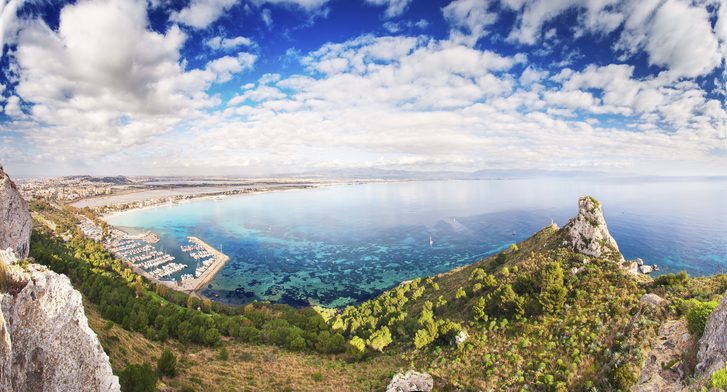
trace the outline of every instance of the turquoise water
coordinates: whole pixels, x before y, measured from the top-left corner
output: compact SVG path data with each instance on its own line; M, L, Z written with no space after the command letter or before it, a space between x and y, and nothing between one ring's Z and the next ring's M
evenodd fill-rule
M577 197L588 193L601 200L608 225L626 258L642 257L647 263L660 265L662 273L686 270L692 275L711 274L726 271L727 258L727 180L614 180L584 181L553 179L522 180L402 182L342 186L232 197L220 200L199 200L177 205L125 212L108 218L109 223L134 230L149 229L156 231L162 239L158 246L178 256L178 261L185 261L178 249L189 235L197 236L229 255L231 259L204 293L225 302L237 304L257 300L281 302L297 306L315 303L331 306L340 306L365 300L403 280L440 273L477 260L524 239L553 220L561 226L577 213ZM174 276L193 271L194 265Z

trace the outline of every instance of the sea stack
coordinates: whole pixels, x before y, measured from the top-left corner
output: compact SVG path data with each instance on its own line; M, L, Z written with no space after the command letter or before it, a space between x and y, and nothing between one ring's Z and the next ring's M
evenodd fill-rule
M590 256L611 258L620 262L624 261L623 255L620 252L617 243L610 234L605 220L603 214L600 202L591 196L584 196L579 199L579 208L577 216L573 218L564 226L562 230L565 235L565 244L572 247L574 251Z

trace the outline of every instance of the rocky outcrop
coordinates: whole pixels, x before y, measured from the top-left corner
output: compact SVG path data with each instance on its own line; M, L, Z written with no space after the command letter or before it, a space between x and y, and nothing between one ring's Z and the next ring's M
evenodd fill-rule
M120 391L118 378L113 375L108 356L104 352L96 335L89 327L83 308L81 294L72 287L68 278L35 264L30 264L24 269L17 265L5 267L8 291L0 295L0 306L2 310L0 317L0 390L15 391L104 391Z
M611 257L623 263L624 259L619 250L617 243L610 234L603 215L600 202L589 196L579 198L579 210L577 216L569 221L562 230L565 234L565 244L571 247L577 252L587 255L597 257Z
M645 360L637 383L631 388L631 392L659 392L680 391L684 389L683 382L685 375L681 364L682 356L692 341L687 329L686 320L680 319L666 322L661 328L654 344L645 354Z
M31 219L26 201L22 198L15 185L6 174L0 165L0 249L11 248L17 257L24 258L28 256L31 230Z
M70 391L111 392L120 391L118 378L113 375L108 356L104 352L96 335L89 327L83 308L81 294L74 289L66 276L57 274L40 265L13 263L17 258L26 258L29 252L30 218L27 205L0 166L0 248L11 248L0 261L0 391L53 392Z
M699 346L696 369L697 373L709 375L716 370L724 368L727 360L727 291L718 306L712 313L706 322L704 332L699 342Z
M434 384L432 376L426 373L422 373L410 370L405 373L396 374L392 379L387 388L386 392L428 392L432 391Z

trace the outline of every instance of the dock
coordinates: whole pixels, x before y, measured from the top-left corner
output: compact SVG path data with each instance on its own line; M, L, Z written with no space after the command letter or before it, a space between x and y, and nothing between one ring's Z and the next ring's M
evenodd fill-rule
M202 240L196 237L191 236L187 238L191 243L196 245L212 256L214 261L204 269L204 271L198 276L191 275L184 279L177 285L176 289L186 292L192 293L202 289L211 281L227 262L230 258Z

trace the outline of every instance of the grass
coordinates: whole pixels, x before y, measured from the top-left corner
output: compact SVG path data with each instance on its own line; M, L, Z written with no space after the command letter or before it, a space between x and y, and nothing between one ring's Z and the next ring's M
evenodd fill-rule
M128 331L102 318L90 303L83 303L90 326L98 335L106 352L110 358L113 370L117 372L129 364L155 363L165 348L170 350L178 357L177 376L171 379L165 378L163 383L173 391L191 390L200 391L328 391L357 391L384 390L391 377L404 364L397 356L378 356L372 360L356 363L348 363L334 356L290 352L273 346L248 344L225 338L222 344L228 353L228 359L224 361L219 359L221 347L211 348L193 345L183 345L175 341L163 343L148 340L142 334Z

